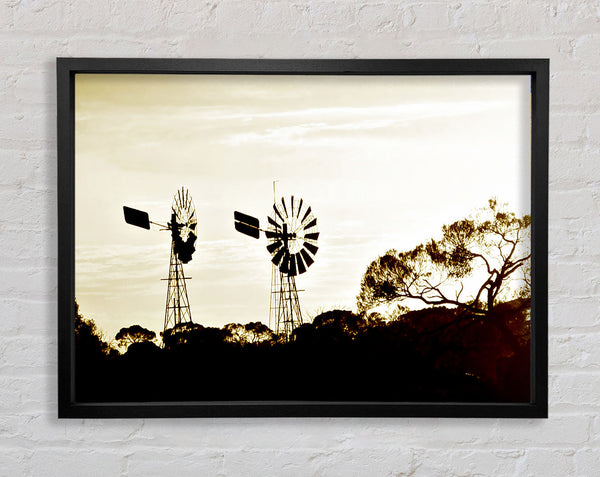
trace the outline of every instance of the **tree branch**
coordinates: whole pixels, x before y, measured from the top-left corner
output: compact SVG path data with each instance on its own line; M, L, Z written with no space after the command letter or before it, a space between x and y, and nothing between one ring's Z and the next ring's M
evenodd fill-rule
M486 266L487 270L489 274L492 274L493 272L491 268L490 264L486 258L482 255L478 253L472 253L472 256L476 258L481 258L484 262Z

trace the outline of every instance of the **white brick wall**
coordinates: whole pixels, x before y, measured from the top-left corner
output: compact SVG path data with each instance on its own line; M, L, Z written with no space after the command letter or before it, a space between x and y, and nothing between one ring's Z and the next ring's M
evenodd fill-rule
M529 475L534 476L600 475L600 253L600 5L598 1L520 0L437 1L337 0L189 0L185 1L57 0L5 0L0 4L0 364L0 476L250 475L497 476ZM56 56L407 58L456 57L551 57L550 231L550 418L546 420L334 419L56 420L56 189L55 84L54 61Z

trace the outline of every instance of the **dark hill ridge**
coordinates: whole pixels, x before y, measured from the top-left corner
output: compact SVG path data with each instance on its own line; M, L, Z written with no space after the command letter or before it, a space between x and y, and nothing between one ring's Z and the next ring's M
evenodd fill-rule
M77 401L134 401L273 400L523 402L529 401L530 326L529 317L529 299L520 299L497 305L489 316L473 315L457 309L435 307L406 313L393 321L385 322L374 315L364 316L343 310L328 311L296 329L290 342L285 342L258 326L232 324L222 328L211 328L196 324L184 327L165 341L166 346L161 349L150 342L134 343L123 356L110 352L97 341L89 339L91 327L78 327L82 331L77 335L76 378ZM259 329L264 340L253 336ZM94 343L93 350L85 343Z

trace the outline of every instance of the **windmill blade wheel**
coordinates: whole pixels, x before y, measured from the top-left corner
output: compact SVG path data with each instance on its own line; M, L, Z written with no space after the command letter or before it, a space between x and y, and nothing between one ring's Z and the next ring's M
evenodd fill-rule
M171 220L168 224L172 234L173 245L175 253L182 263L187 263L192 260L192 256L195 251L197 235L197 218L194 204L188 190L183 187L177 191L174 197L171 212Z
M288 198L282 198L274 203L271 215L267 219L268 227L265 234L268 241L267 249L273 262L281 272L289 276L294 276L305 273L314 262L315 256L319 248L317 244L319 236L317 225L317 219L314 215L312 209L303 199L292 196Z

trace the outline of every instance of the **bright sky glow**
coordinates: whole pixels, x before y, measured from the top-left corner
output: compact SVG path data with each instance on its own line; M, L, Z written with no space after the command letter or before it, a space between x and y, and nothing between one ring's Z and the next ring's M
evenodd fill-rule
M301 197L312 206L321 234L315 264L297 279L303 313L309 317L333 308L354 309L362 275L370 262L390 248L405 250L439 234L442 225L469 215L494 196L520 214L529 213L530 141L530 78L525 76L381 77L166 75L78 75L76 81L76 297L85 316L93 318L109 339L122 327L137 324L162 332L166 291L170 246L169 232L147 231L124 223L122 205L146 210L154 222L166 223L176 188L188 187L196 206L199 230L196 254L185 268L193 320L207 326L268 320L271 267L264 237L257 241L236 232L233 227L233 210L239 210L265 221L273 202L272 180L277 180L277 195Z

